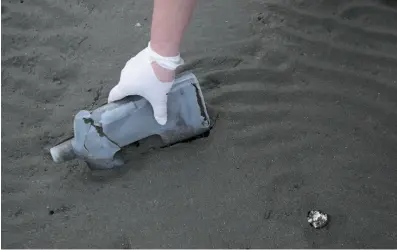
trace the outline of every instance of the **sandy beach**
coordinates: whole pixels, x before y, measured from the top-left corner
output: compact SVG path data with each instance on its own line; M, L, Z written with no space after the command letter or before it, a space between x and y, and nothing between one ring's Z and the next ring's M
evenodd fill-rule
M106 103L109 91L117 82L124 63L146 46L149 39L152 1L124 0L22 0L18 1L2 1L2 86L2 248L396 248L397 241L397 1L375 0L291 0L219 1L201 0L184 40L181 53L186 62L182 70L192 70L200 81L208 107L218 117L209 137L170 147L129 154L129 165L121 170L95 174L80 159L57 165L52 160L47 149L72 133L73 116L81 109L92 109ZM306 219L307 211L318 208L331 216L330 224L326 228L318 230L311 228Z

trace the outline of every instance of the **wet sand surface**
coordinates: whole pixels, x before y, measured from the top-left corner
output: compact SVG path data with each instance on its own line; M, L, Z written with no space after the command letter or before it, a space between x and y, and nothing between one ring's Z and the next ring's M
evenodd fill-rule
M397 5L394 1L299 0L249 1L201 1L183 44L182 53L187 63L183 70L192 70L200 80L208 106L218 118L210 136L193 142L133 155L125 169L104 174L92 173L81 160L54 165L46 149L71 133L73 117L79 110L95 108L106 102L108 92L117 82L120 71L126 61L148 43L151 14L151 1L59 0L2 1L2 248L318 248L391 248L397 245ZM328 228L313 230L306 221L307 211L319 208L332 216Z

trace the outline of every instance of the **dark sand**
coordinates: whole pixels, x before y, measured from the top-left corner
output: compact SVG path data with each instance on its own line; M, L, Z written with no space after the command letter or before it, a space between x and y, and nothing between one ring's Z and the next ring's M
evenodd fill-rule
M15 0L2 3L2 248L214 248L313 248L385 248L397 246L397 5L395 1L302 0L298 1L218 1L202 0L183 44L183 56L189 64L184 68L193 70L200 79L209 107L220 116L210 137L190 143L134 155L126 170L103 174L92 173L82 161L75 161L58 165L52 162L46 149L71 133L73 116L80 109L96 107L106 102L108 92L117 82L121 68L127 60L145 46L149 37L151 1L110 0L26 0L22 3ZM306 215L309 209L322 209L333 217L327 229L316 231L307 224Z

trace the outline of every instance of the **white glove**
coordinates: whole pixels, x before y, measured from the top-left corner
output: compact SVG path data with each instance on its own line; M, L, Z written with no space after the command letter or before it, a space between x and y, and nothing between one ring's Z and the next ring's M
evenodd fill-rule
M144 49L128 61L122 70L119 82L110 92L108 98L108 102L116 101L130 95L138 95L143 97L151 104L154 113L154 117L159 124L162 125L166 124L167 120L167 95L171 88L175 80L168 82L161 82L156 75L152 66L152 62L156 62L160 66L166 69L175 71L176 68L184 63L183 59L179 55L174 57L162 57L151 49L149 43L147 48Z

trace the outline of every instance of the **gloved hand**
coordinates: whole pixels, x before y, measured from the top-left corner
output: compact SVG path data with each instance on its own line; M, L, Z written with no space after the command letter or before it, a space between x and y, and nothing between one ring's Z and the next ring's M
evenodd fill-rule
M119 82L110 92L108 98L108 102L116 101L130 95L138 95L143 97L151 104L154 113L154 117L161 126L167 123L167 95L171 88L174 82L174 73L176 68L184 63L183 59L179 55L174 57L163 57L152 50L149 43L147 48L144 49L128 61L122 70ZM171 72L173 77L165 76L168 81L160 81L163 76L158 76L161 74L161 70Z

